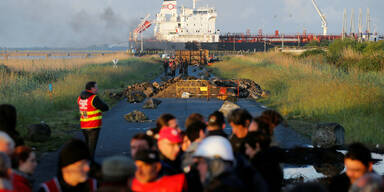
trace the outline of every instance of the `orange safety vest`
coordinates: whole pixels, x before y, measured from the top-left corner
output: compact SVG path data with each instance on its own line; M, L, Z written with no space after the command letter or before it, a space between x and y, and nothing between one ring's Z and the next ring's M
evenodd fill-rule
M81 129L87 129L100 128L102 124L102 114L101 110L98 109L93 106L93 101L96 96L97 95L93 95L86 99L81 99L79 95L77 103L78 102L80 113L80 121Z
M170 192L180 192L187 191L187 183L186 178L184 174L175 174L177 175L167 176L163 176L159 179L155 181L147 183L142 183L135 178L134 180L133 178L131 189L136 192L165 192L163 191Z
M54 178L40 185L44 188L44 190L47 192L60 192L62 191L59 183L57 178L55 176ZM97 188L97 183L95 179L89 178L87 181L88 184L90 188L90 192L96 192Z

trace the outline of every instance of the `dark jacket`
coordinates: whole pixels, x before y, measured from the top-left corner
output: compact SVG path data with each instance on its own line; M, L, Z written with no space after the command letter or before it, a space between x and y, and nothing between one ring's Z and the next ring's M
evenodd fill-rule
M86 182L78 184L77 186L71 186L66 183L63 179L61 175L60 177L57 177L58 182L61 190L61 192L92 192L91 187L89 183L89 178ZM42 187L37 191L40 192L46 192L46 191L44 187Z
M284 153L282 149L276 147L272 147L261 151L254 156L250 161L254 167L258 170L266 182L269 188L269 192L280 192L281 190L283 179L283 172L280 166L280 163L283 159Z
M242 153L240 154L245 155L245 148L244 144L245 140L245 136L244 138L238 138L234 133L230 138L230 140L234 153Z
M344 173L339 175L338 175L332 178L330 182L329 188L329 192L348 192L349 189L351 185L350 181L346 173Z
M182 166L182 157L181 152L174 161L170 160L166 157L160 153L160 157L162 166L161 175L173 175L183 173Z
M233 170L231 171L227 171L212 179L206 187L205 186L204 192L236 192L247 191L246 187Z
M239 179L243 182L246 187L247 191L251 192L255 191L260 192L265 192L269 191L268 186L263 178L257 169L253 168L252 166L246 158L242 155L238 153L235 153L236 164L236 168L235 169L236 173L239 177Z
M222 130L211 130L213 131L208 131L207 136L207 137L210 136L221 136L227 138L228 138L228 135Z
M108 105L103 102L98 96L96 96L93 101L92 103L94 107L95 107L103 112L108 111L109 109ZM86 99L95 94L87 91L83 91L80 96L81 99Z

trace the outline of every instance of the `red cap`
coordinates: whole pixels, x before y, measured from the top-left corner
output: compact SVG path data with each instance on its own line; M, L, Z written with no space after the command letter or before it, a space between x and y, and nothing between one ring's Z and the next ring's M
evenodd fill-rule
M159 133L159 141L163 139L167 139L172 143L180 143L182 142L182 138L178 130L174 128L168 127L162 127Z

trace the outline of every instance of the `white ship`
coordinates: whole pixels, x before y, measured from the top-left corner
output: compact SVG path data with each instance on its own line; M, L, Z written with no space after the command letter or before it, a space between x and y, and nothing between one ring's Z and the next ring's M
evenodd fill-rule
M176 0L164 0L160 12L156 16L154 34L155 38L160 41L179 42L219 42L219 30L216 30L216 21L217 13L215 9L207 7L202 7L196 8L196 0L193 0L193 8L185 8L183 5L178 11Z

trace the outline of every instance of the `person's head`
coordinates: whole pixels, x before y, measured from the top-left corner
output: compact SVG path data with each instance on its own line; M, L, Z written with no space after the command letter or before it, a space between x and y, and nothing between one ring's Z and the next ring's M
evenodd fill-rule
M202 184L206 184L211 179L219 175L234 165L235 161L232 148L230 142L226 138L219 136L211 136L204 139L199 145L193 155L197 162L197 170L199 171L200 179Z
M379 175L375 173L367 173L361 177L354 183L352 185L349 191L352 192L379 192L384 191L384 184L382 176Z
M103 181L110 182L122 182L126 183L128 179L133 178L135 171L135 165L133 161L129 158L125 156L113 156L105 159L102 164L102 169Z
M13 168L25 173L28 174L32 175L34 172L37 165L36 155L35 154L30 147L26 146L19 146L15 148L14 152L11 157L12 161L12 166Z
M249 131L259 131L269 135L271 135L273 134L270 128L269 120L262 116L254 118L249 127Z
M216 111L209 115L208 119L207 128L209 131L220 130L224 129L225 127L225 119L223 113L219 111Z
M205 134L205 132L207 125L204 123L200 121L196 121L188 126L185 133L187 137L191 143L196 141L200 141L204 138Z
M248 132L248 129L250 124L252 120L252 116L251 115L247 110L239 108L232 111L230 113L228 117L228 121L230 124L231 125L233 134L234 134L239 138L244 138Z
M11 137L6 133L2 131L0 131L0 152L3 152L7 154L7 155L11 155L13 152L15 147L15 143Z
M180 133L177 129L170 127L164 127L160 130L159 135L158 144L158 148L161 154L167 158L172 161L176 159L180 151L180 147L182 140Z
M163 114L157 119L156 124L156 128L159 130L164 127L170 127L174 128L179 129L178 121L177 121L176 117L171 114Z
M350 180L352 184L358 179L365 174L369 172L372 172L373 160L371 157L371 153L369 149L362 144L360 143L353 143L348 147L348 151L344 158L344 164L346 169L346 173Z
M134 135L131 140L130 145L131 152L131 156L134 157L138 150L148 149L152 149L154 145L154 143L153 139L149 136L143 133L139 133L135 135Z
M267 110L262 112L261 116L267 118L265 119L269 119L269 121L271 124L271 129L273 129L278 125L284 121L284 120L281 114L276 111L272 110Z
M156 151L148 150L141 150L140 152L139 150L135 157L135 164L136 166L135 177L139 182L144 183L148 183L153 181L157 179L158 176L162 166L161 165L159 156L157 152Z
M245 144L245 151L246 155L250 158L254 157L257 153L269 147L271 142L271 138L269 135L259 131L256 132L252 131L250 132L248 132L247 137L246 135L244 146Z
M95 81L89 81L91 82L87 82L85 88L86 90L93 93L97 93L98 89L98 87Z
M0 107L0 130L2 131L11 132L15 130L16 128L17 118L17 114L16 109L13 105L7 104L1 104Z
M90 167L89 162L91 158L89 150L86 144L82 140L76 139L72 139L66 143L63 147L59 154L59 159L58 164L60 176L63 178L66 183L72 186L76 186L77 184L85 182L88 178L88 172L90 171Z
M0 152L0 178L8 178L10 177L11 165L11 161L9 157L6 153L2 152Z
M205 121L204 116L198 113L194 113L190 115L189 115L187 119L186 120L185 124L185 128L188 128L188 126L197 121L204 123L205 123Z

